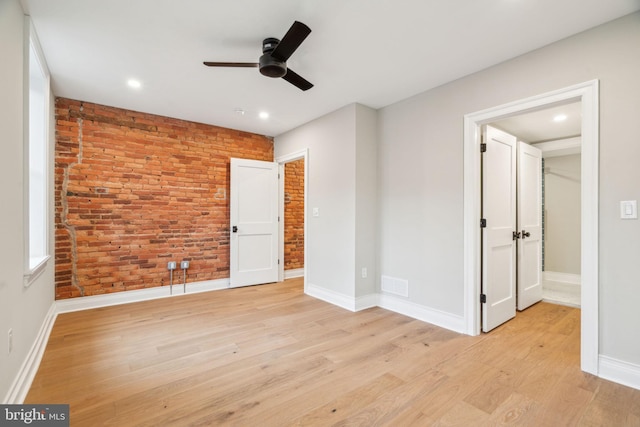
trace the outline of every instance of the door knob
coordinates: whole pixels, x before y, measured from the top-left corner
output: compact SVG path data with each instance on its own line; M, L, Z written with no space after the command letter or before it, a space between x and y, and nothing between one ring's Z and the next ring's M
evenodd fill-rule
M238 230L237 226L233 226L232 228L232 232L236 233Z
M523 239L527 237L530 237L530 232L526 232L525 230L522 230L522 234L523 238L522 236Z
M513 231L512 234L512 239L515 240L519 239L521 233L517 231Z

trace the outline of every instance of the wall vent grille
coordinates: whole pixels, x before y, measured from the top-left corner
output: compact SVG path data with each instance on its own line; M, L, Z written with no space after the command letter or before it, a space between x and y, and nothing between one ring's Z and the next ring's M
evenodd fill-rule
M381 281L381 288L382 292L387 293L393 294L405 297L409 297L409 288L408 280L386 276L383 275Z

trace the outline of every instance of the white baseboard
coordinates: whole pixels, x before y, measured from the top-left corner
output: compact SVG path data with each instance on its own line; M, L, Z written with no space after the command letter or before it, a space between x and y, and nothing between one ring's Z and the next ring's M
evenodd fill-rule
M550 281L579 285L581 284L581 275L577 274L566 273L547 271L543 271L543 280Z
M143 289L92 296L83 297L60 300L56 302L58 313L63 313L122 304L151 300L160 298L173 297L184 295L183 288L183 284L174 284L172 288L173 294L171 294L170 286L166 286ZM227 289L229 286L229 279L219 279L207 281L187 283L186 288L186 293L189 294L216 290Z
M385 294L379 295L379 306L386 309L447 329L460 333L466 333L464 317L455 315L413 303L405 299Z
M599 366L598 373L599 377L636 389L640 390L640 365L633 364L628 362L621 361L604 355L599 355Z
M465 325L463 317L444 312L419 305L402 298L384 294L372 294L360 297L355 299L339 293L308 283L306 293L309 295L335 305L354 312L377 306L392 311L441 327L460 333L466 333Z
M303 277L304 275L304 268L303 268L298 269L284 270L284 278L285 280L294 278Z
M331 290L326 289L310 283L307 283L305 291L308 295L340 307L350 311L356 311L356 303L354 298Z
M360 297L356 298L355 305L355 311L359 311L364 310L370 308L379 306L379 294L371 294Z
M46 315L34 342L30 350L20 368L7 394L4 399L4 404L22 404L27 395L38 369L48 342L49 337L57 315L55 300Z

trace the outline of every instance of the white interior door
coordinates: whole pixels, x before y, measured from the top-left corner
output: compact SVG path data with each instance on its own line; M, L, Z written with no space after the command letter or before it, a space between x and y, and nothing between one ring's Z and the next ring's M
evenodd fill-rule
M515 137L492 127L485 126L483 141L487 145L482 157L482 218L486 220L486 225L482 230L482 291L485 301L482 305L482 330L486 332L514 317L516 312L516 246L513 233L516 229L516 154L517 146Z
M523 310L542 299L542 154L541 150L523 142L518 142L517 189L518 211L518 230L521 234L518 245L517 310Z
M278 277L278 163L231 158L230 226L231 230L230 245L230 286L234 287L276 282Z

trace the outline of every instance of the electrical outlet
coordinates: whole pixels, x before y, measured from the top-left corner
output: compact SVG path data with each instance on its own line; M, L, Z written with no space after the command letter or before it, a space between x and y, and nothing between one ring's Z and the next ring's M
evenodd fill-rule
M168 262L167 266L168 270L175 270L177 266L176 262L174 261L170 261L172 262Z
M361 274L362 278L367 278L368 274L367 269L365 266L364 268L362 268Z
M181 262L181 268L184 269L188 269L189 267L189 261L184 260L182 261Z
M13 347L13 333L12 329L9 329L8 332L8 354L11 354Z

